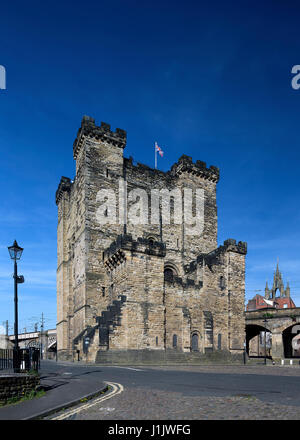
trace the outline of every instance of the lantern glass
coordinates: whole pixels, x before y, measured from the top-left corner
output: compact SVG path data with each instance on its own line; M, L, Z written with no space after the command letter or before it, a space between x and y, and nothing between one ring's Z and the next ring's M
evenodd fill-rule
M11 259L16 260L20 260L23 250L23 248L19 247L16 241L17 240L15 240L13 245L9 247L8 248Z

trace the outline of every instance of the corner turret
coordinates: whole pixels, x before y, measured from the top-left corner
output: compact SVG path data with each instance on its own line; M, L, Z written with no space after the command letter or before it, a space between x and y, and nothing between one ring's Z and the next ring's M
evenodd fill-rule
M93 139L100 140L119 147L123 149L126 145L126 141L127 137L126 131L116 127L115 133L111 129L110 125L102 121L100 126L95 125L95 119L89 116L83 116L81 126L78 131L77 136L73 144L73 154L75 161L83 144L84 138L88 138Z

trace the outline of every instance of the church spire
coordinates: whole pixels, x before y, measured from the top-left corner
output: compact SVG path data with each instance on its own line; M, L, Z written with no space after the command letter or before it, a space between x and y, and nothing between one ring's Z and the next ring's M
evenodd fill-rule
M290 297L290 290L289 281L287 281L286 290L285 291L285 295L286 297Z
M268 286L268 282L266 280L265 293L265 298L268 299L270 298L270 291Z
M279 260L277 257L277 261L276 270L274 274L273 284L272 289L272 298L275 298L276 296L276 291L278 290L280 291L280 295L281 297L284 296L284 287L282 277L282 275L279 269Z

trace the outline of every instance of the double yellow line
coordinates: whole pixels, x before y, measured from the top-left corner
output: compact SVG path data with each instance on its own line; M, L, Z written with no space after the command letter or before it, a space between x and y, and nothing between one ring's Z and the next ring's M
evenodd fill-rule
M61 420L65 419L82 411L90 408L104 401L121 393L124 389L122 385L117 383L105 382L106 384L112 388L112 390L108 395L102 396L96 399L94 399L89 403L84 404L79 406L76 408L71 409L56 417L51 418L51 420Z

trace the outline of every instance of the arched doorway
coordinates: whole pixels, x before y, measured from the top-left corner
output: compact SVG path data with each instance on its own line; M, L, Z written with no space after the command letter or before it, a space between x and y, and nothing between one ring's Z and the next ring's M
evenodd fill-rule
M199 351L199 335L197 333L193 333L192 335L191 342L192 351Z
M250 324L246 326L246 352L249 357L271 357L272 341L272 334L269 330L264 327L259 325Z
M298 342L300 337L300 324L295 324L285 329L282 333L283 343L284 353L284 357L287 358L300 357L300 342Z

